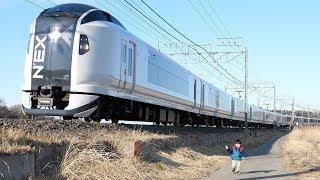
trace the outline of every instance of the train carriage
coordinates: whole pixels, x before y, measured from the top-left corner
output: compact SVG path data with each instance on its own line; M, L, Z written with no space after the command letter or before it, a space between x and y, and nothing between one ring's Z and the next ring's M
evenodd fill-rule
M120 119L127 119L149 121L166 124L171 123L178 125L198 125L203 124L221 126L225 123L229 125L243 125L244 109L244 102L230 95L198 77L171 59L146 43L127 30L119 21L110 14L94 7L81 4L63 4L44 10L31 26L29 41L25 63L25 78L22 93L23 111L29 115L61 116L65 119L76 118L83 118L90 120L110 119L116 122ZM251 106L248 106L249 122L259 124L281 124L280 120L275 113Z

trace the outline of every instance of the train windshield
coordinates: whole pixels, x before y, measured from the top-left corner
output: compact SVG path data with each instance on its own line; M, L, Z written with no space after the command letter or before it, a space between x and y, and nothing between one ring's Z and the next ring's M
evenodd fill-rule
M82 4L74 4L70 3L72 4L64 4L55 6L51 8L45 10L41 13L39 17L55 16L74 17L79 17L84 13L91 9L96 9L94 7Z
M67 17L76 18L80 17L78 15L67 12L49 12L51 13L46 13L42 14L41 18L42 17L62 17L60 16Z
M33 63L32 82L32 89L35 90L43 86L49 86L62 87L63 91L68 91L70 87L71 66L71 62L73 49L73 42L76 25L78 18L75 18L63 16L43 16L37 18L36 23L35 31Z

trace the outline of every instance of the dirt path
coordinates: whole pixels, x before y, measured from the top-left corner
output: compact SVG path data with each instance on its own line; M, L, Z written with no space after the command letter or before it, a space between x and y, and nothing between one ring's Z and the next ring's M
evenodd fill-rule
M249 154L249 158L247 160L243 160L242 163L241 175L232 174L230 164L231 162L215 173L210 177L206 180L221 180L219 179L230 180L234 179L241 180L249 180L266 179L289 180L293 179L297 179L295 173L286 170L282 168L281 141L285 139L285 137L278 139L272 139L267 142Z

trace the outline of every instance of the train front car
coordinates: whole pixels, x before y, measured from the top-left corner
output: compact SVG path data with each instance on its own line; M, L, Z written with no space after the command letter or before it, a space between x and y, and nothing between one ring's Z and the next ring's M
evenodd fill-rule
M87 117L97 108L95 102L98 97L94 95L78 94L71 93L72 85L72 75L74 74L72 66L77 57L75 54L83 54L89 50L88 38L84 35L77 33L78 22L80 18L96 8L87 5L77 4L63 4L43 11L31 26L29 44L26 57L25 68L25 81L23 87L22 98L23 110L27 115L56 116L62 116L65 118L70 118L76 116L83 117Z

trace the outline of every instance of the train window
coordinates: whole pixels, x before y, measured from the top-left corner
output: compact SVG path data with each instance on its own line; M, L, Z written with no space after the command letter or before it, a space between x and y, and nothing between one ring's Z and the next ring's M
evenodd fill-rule
M129 76L132 76L132 67L133 55L133 51L130 47L128 53L128 70Z
M118 25L124 28L124 27L117 19L112 16L111 15L111 20L113 23Z
M48 9L44 10L40 15L41 16L51 16L66 15L70 16L70 15L79 17L80 16L84 13L88 11L88 10L95 9L95 7L90 6L82 4L61 4L63 5L58 5Z
M98 11L93 11L88 14L82 19L81 24L90 23L88 22L97 21L109 21L111 20L110 15L102 11L96 10Z
M126 50L127 48L125 44L123 42L121 45L121 61L125 63L126 63Z

